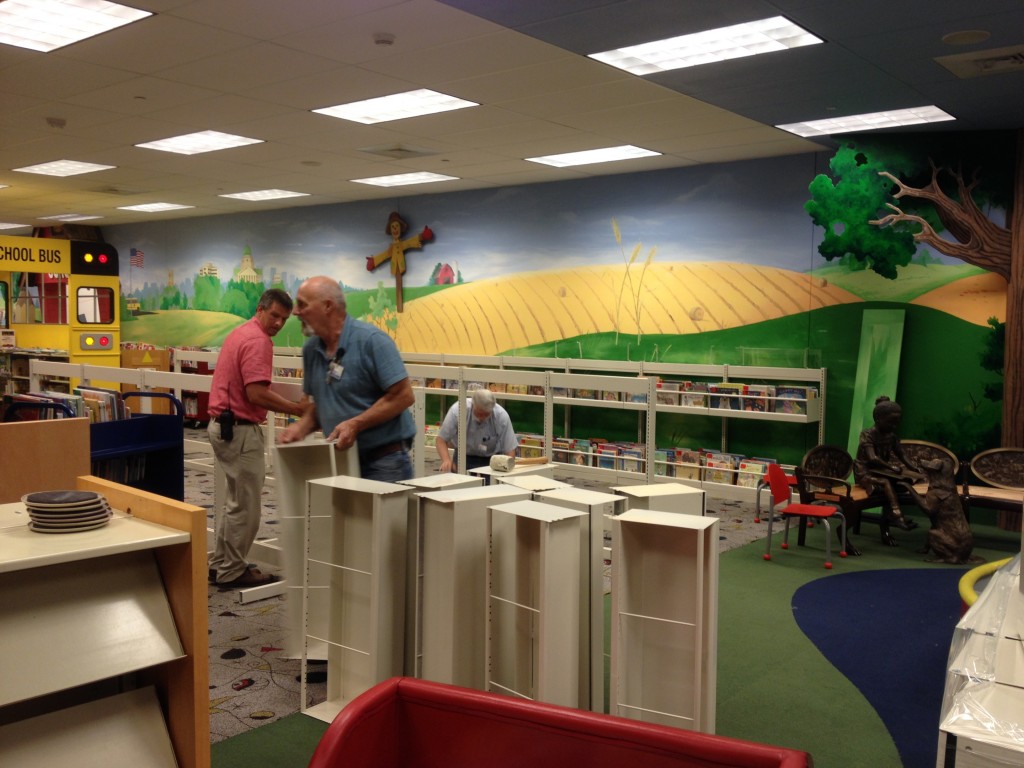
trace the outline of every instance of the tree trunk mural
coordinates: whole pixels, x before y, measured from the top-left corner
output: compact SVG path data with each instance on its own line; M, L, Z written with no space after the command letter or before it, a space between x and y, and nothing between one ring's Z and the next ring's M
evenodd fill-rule
M969 183L961 172L933 165L930 183L920 188L910 187L888 171L878 173L896 185L895 199L910 198L926 201L932 205L946 230L954 237L955 241L942 238L924 218L904 212L897 204L886 204L892 213L869 223L882 227L901 222L917 223L920 227L913 241L925 244L939 252L1000 275L1007 280L1006 333L1004 361L1004 386L1002 440L1004 446L1024 446L1024 310L1024 176L1024 129L1017 133L1013 202L1007 214L1007 227L1000 227L985 216L972 197L972 192L978 183L977 171ZM939 186L939 174L949 173L956 182L957 198L948 196Z

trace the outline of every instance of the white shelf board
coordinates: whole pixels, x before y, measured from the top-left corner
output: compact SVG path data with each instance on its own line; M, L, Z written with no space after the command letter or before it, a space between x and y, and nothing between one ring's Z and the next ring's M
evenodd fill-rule
M113 696L0 727L0 750L4 764L21 768L50 768L70 764L78 768L176 768L177 763L155 691L151 686Z
M5 596L0 608L0 681L0 706L175 660L185 656L153 553L131 551L92 559L85 567L74 561L31 570L21 570L0 575L0 592Z
M107 525L91 531L68 534L42 534L28 529L29 516L22 502L0 504L0 573L4 573L127 552L186 543L190 540L188 533L125 515L117 511Z

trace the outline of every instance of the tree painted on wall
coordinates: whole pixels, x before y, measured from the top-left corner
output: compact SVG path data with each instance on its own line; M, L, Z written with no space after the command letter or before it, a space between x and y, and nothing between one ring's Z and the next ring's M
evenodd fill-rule
M982 134L898 135L884 139L855 140L840 148L829 164L834 178L820 174L810 185L812 199L805 206L813 221L826 231L818 252L827 260L854 258L885 278L896 279L898 267L910 263L920 243L937 252L998 274L1008 280L1004 356L1003 445L1024 445L1024 255L1024 205L1011 203L1024 200L1024 129L1015 134L999 133ZM1008 212L1002 225L988 216L991 206Z
M203 275L197 277L194 284L193 308L197 310L220 311L223 298L222 284L219 278L211 275Z

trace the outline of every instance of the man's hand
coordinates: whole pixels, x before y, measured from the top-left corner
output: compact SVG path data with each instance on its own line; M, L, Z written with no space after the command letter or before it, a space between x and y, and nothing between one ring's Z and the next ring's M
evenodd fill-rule
M451 459L441 461L439 472L444 473L449 473L453 471L453 463Z
M302 432L298 423L293 423L278 433L278 441L283 444L298 442L304 439L305 436Z
M334 442L336 450L346 450L354 445L358 434L350 421L343 421L337 425L327 438L327 440Z

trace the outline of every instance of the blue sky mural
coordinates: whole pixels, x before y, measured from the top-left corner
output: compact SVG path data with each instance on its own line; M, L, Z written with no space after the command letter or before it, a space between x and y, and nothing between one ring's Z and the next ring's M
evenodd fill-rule
M354 288L370 288L392 279L385 265L370 273L365 270L365 257L383 250L390 241L384 230L389 212L396 209L409 221L409 235L428 225L435 231L435 241L409 254L405 285L425 285L438 261L456 266L466 281L535 270L622 262L622 253L613 236L611 219L617 219L627 255L638 241L643 243L643 255L656 246L658 261L735 261L804 271L813 268L819 236L803 208L809 181L818 170L819 156L804 156L591 178L558 183L505 187L481 191L419 195L386 201L371 201L111 227L103 233L122 253L122 273L128 286L130 247L145 251L145 269L131 269L131 285L166 281L166 269L174 269L176 282L195 275L205 262L214 263L225 281L238 265L244 246L250 246L257 267L282 271L295 278L328 272Z

